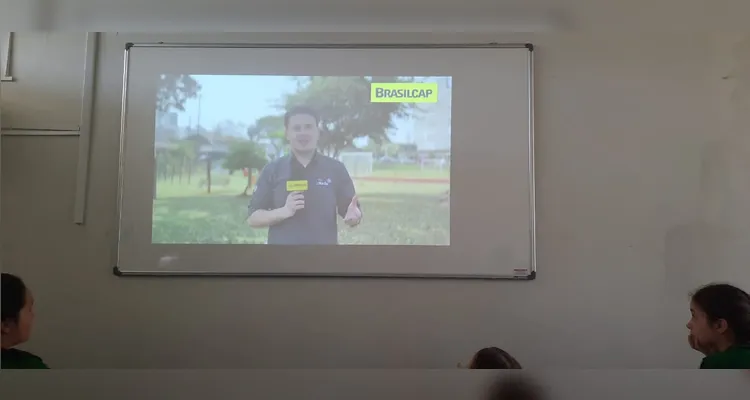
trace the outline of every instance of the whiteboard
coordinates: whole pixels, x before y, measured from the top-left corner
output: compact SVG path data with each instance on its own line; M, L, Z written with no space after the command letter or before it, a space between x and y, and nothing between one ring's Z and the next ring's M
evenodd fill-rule
M119 276L287 276L457 278L530 280L536 277L536 230L534 176L533 46L529 44L391 44L343 45L127 43L124 58L116 259L113 271ZM241 121L245 104L250 115L265 104L251 97L270 89L263 82L293 77L308 89L316 82L331 82L332 77L365 77L371 85L374 104L376 77L405 77L406 88L436 87L441 81L440 101L450 94L450 108L433 114L448 125L446 146L443 122L436 125L396 122L392 113L389 128L367 128L366 139L352 134L348 142L320 159L344 165L354 159L360 164L350 174L358 199L353 207L361 212L358 226L340 228L337 245L274 245L271 231L245 226L247 215L242 194L226 192L241 179L248 179L244 194L258 199L266 181L285 172L279 166L296 154L292 148L306 144L294 140L287 124L281 140L289 149L273 150L272 135L253 136L262 144L268 161L263 168L234 171L228 160L242 131L257 132L260 123L218 122L223 111ZM428 190L417 179L397 181L404 193L399 199L417 199L408 205L374 193L385 185L383 177L407 172L413 174L449 176L447 190L424 195ZM201 88L179 106L168 104L171 95L159 97L165 80L185 86L184 75ZM199 134L198 158L178 163L171 155L178 141ZM217 91L215 82L236 79L236 93ZM338 125L317 115L315 119L329 135ZM423 121L424 107L403 118ZM316 192L309 191L306 207L312 211ZM373 134L386 135L388 144L376 143ZM344 157L343 153L370 152L366 157ZM190 187L192 198L183 198L181 186ZM318 178L309 184L324 186L332 181ZM190 168L206 171L203 179ZM284 95L288 105L297 96ZM218 198L229 202L219 207ZM190 203L194 209L178 208ZM312 221L314 213L305 211Z

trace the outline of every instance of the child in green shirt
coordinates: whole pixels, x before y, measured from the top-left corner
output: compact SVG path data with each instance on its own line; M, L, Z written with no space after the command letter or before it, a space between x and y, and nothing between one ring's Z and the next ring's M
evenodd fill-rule
M10 274L2 273L0 290L1 300L1 338L0 369L48 369L42 359L30 353L14 348L29 340L34 320L34 299L31 292L20 278Z
M739 288L726 284L713 284L704 287L695 292L692 296L690 308L692 316L686 327L690 330L688 340L691 347L705 355L700 367L702 369L750 369L750 295Z

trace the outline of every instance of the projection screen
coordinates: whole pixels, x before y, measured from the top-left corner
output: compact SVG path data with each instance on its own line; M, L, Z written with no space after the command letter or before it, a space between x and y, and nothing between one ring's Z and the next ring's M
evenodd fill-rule
M536 271L533 121L533 46L528 44L408 45L154 44L126 44L124 62L116 275L168 275L425 277L534 279Z

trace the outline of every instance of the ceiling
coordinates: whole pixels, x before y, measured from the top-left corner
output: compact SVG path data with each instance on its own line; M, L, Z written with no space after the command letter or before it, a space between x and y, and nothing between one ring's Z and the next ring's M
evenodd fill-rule
M748 31L747 17L750 13L750 1L744 0L514 0L240 0L31 0L25 1L1 0L3 9L0 24L6 30L42 29L117 31L376 31L404 32L408 31L523 32L613 30L635 32L682 31L686 32L728 30L733 31Z

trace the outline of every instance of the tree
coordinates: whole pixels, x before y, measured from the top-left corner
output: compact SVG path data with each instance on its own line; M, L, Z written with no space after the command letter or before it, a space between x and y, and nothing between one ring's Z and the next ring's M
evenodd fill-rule
M388 144L383 144L381 147L382 155L389 157L397 158L398 157L401 150L401 146L399 144L391 143L386 143Z
M206 177L205 184L207 189L207 193L210 194L212 186L212 171L214 163L215 162L225 158L228 153L226 146L213 143L208 145L201 145L199 149L199 159L205 161L206 165Z
M270 136L276 132L284 130L284 116L268 115L257 119L254 124L247 128L247 135L250 140L257 140L257 139Z
M168 142L156 142L154 148L154 164L155 162L154 176L153 199L157 200L157 182L161 174L163 179L168 179L171 159L170 154L174 145Z
M205 162L206 168L206 173L205 184L207 189L207 193L211 194L211 173L213 162L221 159L226 155L226 151L221 145L217 145L205 136L197 133L188 136L181 141L183 148L181 154L189 156L189 161L187 165L188 169L188 180L193 175L193 166L199 161ZM214 135L214 132L203 132L207 135Z
M210 144L210 141L204 136L197 134L193 134L186 137L179 142L180 144L181 150L184 157L187 170L187 183L190 184L193 173L193 169L199 159L201 146Z
M184 104L188 99L197 97L201 89L200 85L192 76L185 74L162 74L159 79L157 93L157 111L166 112L175 109L180 111L184 111Z
M179 172L180 182L182 177L182 169L184 161L184 158L179 147L179 143L173 142L175 143L170 143L170 148L165 152L166 159L166 163L168 167L168 175L171 182L174 182L175 178Z
M187 183L190 184L194 166L197 160L198 156L199 145L198 142L190 138L175 141L176 146L172 151L179 164L179 182L182 182L182 177L184 172L187 172Z
M273 147L275 152L275 156L279 155L282 151L286 143L284 124L284 116L270 115L257 119L255 123L247 129L247 136L252 141L257 141L262 138L268 139L270 143Z
M284 149L287 145L286 135L284 130L280 130L272 133L269 136L270 143L274 149L274 157L278 157L282 154Z
M223 167L231 172L246 169L248 180L244 191L239 195L244 196L248 196L248 189L253 186L253 169L261 170L266 164L268 160L263 149L256 143L252 141L236 141L229 144L229 152L224 160Z
M286 108L303 105L312 107L319 113L322 131L320 146L321 150L331 156L336 157L342 149L352 146L355 138L367 137L376 144L386 143L390 142L386 131L394 127L393 121L397 118L406 118L421 110L416 103L374 103L370 101L370 87L372 82L411 82L412 78L396 77L362 77L312 77L305 81L298 81L298 91L285 97L283 103Z

